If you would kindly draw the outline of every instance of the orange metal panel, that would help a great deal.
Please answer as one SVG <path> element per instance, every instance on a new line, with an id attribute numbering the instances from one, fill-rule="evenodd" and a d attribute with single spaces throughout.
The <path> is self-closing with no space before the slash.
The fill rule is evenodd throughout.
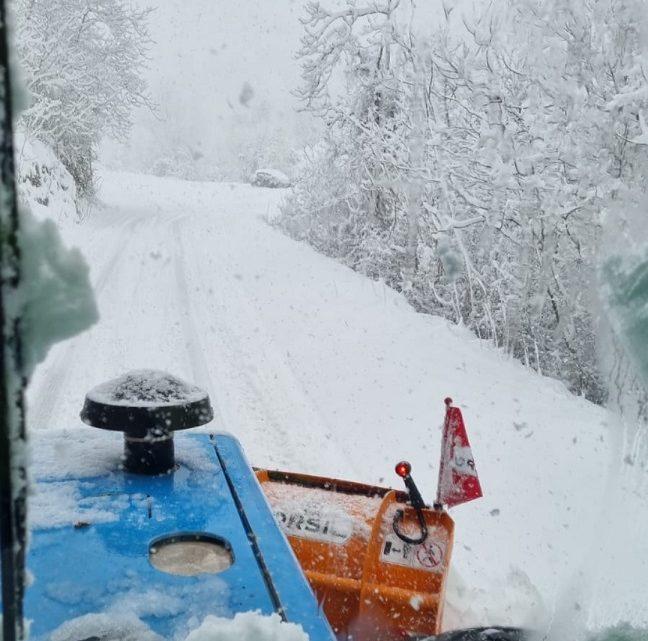
<path id="1" fill-rule="evenodd" d="M 413 538 L 419 533 L 415 510 L 407 504 L 407 494 L 384 488 L 316 476 L 259 470 L 257 476 L 278 520 L 338 637 L 343 640 L 352 637 L 354 641 L 391 641 L 412 634 L 422 635 L 439 633 L 455 525 L 446 512 L 427 509 L 423 513 L 430 534 L 422 545 L 406 544 L 395 535 L 392 524 L 396 510 L 403 510 L 401 530 Z"/>
<path id="2" fill-rule="evenodd" d="M 411 545 L 394 538 L 392 522 L 397 509 L 405 511 L 401 527 L 410 536 L 416 536 L 419 531 L 415 510 L 400 503 L 394 493 L 389 493 L 385 498 L 377 515 L 365 559 L 360 600 L 359 623 L 362 627 L 362 638 L 378 641 L 400 638 L 405 634 L 435 634 L 440 632 L 445 587 L 452 549 L 454 523 L 445 511 L 425 510 L 424 514 L 429 533 L 426 541 L 419 545 Z M 384 552 L 390 543 L 399 546 L 400 553 L 391 556 Z"/>

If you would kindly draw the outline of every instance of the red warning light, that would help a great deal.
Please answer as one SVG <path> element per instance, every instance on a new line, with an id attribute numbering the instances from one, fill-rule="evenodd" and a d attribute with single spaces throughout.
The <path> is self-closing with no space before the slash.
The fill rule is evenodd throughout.
<path id="1" fill-rule="evenodd" d="M 397 463 L 395 467 L 395 471 L 398 476 L 405 478 L 409 476 L 411 472 L 411 466 L 409 462 L 405 461 L 400 461 L 402 462 Z"/>

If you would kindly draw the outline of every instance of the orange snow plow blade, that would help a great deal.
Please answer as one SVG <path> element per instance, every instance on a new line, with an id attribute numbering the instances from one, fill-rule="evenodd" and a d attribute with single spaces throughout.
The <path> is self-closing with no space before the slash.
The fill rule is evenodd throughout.
<path id="1" fill-rule="evenodd" d="M 407 493 L 369 485 L 301 474 L 258 470 L 257 476 L 267 498 L 338 638 L 356 641 L 385 641 L 440 633 L 445 588 L 453 542 L 454 522 L 444 510 L 423 509 L 423 513 L 428 532 L 427 540 L 419 544 L 406 543 L 396 533 L 393 520 L 398 510 L 403 510 L 398 532 L 415 540 L 421 533 L 415 510 L 407 503 Z"/>

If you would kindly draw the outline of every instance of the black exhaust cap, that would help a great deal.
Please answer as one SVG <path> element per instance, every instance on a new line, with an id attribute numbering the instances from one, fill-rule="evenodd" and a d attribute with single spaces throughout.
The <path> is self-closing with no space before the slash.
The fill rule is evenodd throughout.
<path id="1" fill-rule="evenodd" d="M 174 431 L 187 429 L 207 423 L 213 419 L 213 411 L 208 394 L 203 390 L 165 372 L 154 370 L 135 370 L 100 385 L 88 392 L 80 416 L 84 423 L 97 428 L 124 432 L 124 468 L 131 473 L 154 475 L 169 473 L 175 467 L 173 436 Z"/>

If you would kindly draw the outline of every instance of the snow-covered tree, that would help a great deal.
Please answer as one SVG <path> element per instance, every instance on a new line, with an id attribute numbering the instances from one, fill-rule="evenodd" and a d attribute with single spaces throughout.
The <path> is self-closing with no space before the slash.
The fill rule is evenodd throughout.
<path id="1" fill-rule="evenodd" d="M 427 34 L 413 28 L 413 4 L 402 2 L 368 3 L 350 0 L 342 5 L 309 4 L 303 41 L 304 105 L 325 121 L 326 138 L 306 155 L 294 192 L 285 207 L 282 223 L 288 231 L 355 267 L 404 291 L 417 308 L 462 322 L 482 337 L 489 338 L 541 372 L 563 378 L 573 389 L 598 401 L 605 399 L 605 386 L 599 373 L 596 350 L 597 309 L 595 277 L 601 218 L 618 199 L 639 199 L 648 160 L 643 144 L 646 83 L 641 31 L 648 25 L 646 10 L 639 0 L 501 0 L 468 23 L 462 38 L 445 28 Z"/>
<path id="2" fill-rule="evenodd" d="M 409 172 L 412 119 L 410 111 L 412 92 L 406 82 L 412 71 L 413 61 L 396 17 L 401 0 L 386 0 L 364 6 L 350 1 L 342 8 L 329 8 L 318 2 L 308 3 L 301 53 L 304 82 L 298 93 L 306 108 L 322 117 L 326 133 L 323 141 L 303 156 L 302 177 L 287 208 L 288 224 L 295 234 L 307 238 L 324 251 L 338 255 L 357 269 L 401 287 L 405 279 L 397 264 L 405 262 L 408 234 L 408 193 L 401 177 Z"/>
<path id="3" fill-rule="evenodd" d="M 93 194 L 93 165 L 98 144 L 105 134 L 121 140 L 129 131 L 132 108 L 147 103 L 145 82 L 142 75 L 149 39 L 147 28 L 147 10 L 139 10 L 123 0 L 15 0 L 14 9 L 16 18 L 18 54 L 24 70 L 26 83 L 32 100 L 30 107 L 23 113 L 21 123 L 26 132 L 50 146 L 73 176 L 80 194 L 87 197 Z"/>

